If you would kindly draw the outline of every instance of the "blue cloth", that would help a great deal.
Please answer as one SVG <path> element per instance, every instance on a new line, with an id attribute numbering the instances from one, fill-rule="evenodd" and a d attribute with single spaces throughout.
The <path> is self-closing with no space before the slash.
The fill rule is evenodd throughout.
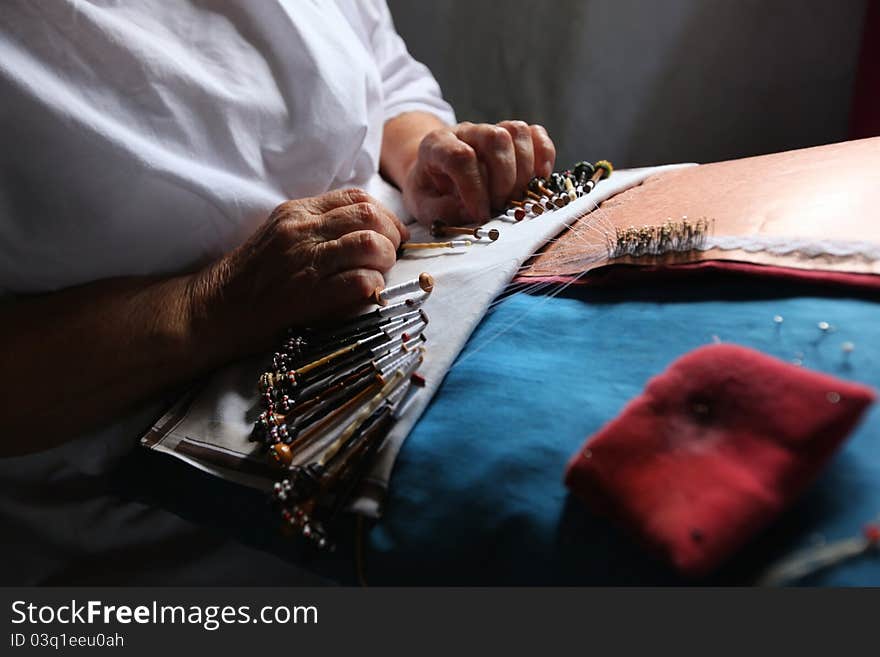
<path id="1" fill-rule="evenodd" d="M 562 485 L 563 470 L 571 454 L 676 358 L 715 339 L 751 347 L 786 360 L 801 359 L 804 366 L 880 388 L 880 304 L 868 298 L 833 296 L 816 288 L 744 278 L 602 290 L 570 288 L 560 297 L 521 294 L 506 298 L 480 325 L 401 451 L 392 480 L 385 518 L 370 531 L 367 556 L 368 578 L 374 584 L 650 584 L 679 582 L 677 577 L 603 519 L 592 516 Z M 748 583 L 774 560 L 819 541 L 853 536 L 880 513 L 880 405 L 875 405 L 819 480 L 804 497 L 712 580 L 716 583 Z M 803 583 L 822 585 L 880 585 L 880 558 L 864 557 L 818 574 Z M 848 359 L 840 347 L 847 340 L 856 345 Z M 825 334 L 816 325 L 824 320 L 834 327 Z"/>

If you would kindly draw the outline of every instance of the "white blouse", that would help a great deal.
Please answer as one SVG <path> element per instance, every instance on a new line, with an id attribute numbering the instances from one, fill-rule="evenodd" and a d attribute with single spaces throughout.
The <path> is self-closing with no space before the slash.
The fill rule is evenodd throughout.
<path id="1" fill-rule="evenodd" d="M 177 272 L 203 264 L 242 242 L 279 202 L 346 186 L 376 187 L 383 122 L 412 109 L 432 112 L 451 124 L 455 117 L 427 68 L 412 59 L 395 30 L 384 0 L 218 0 L 207 3 L 190 0 L 142 0 L 120 3 L 109 0 L 55 0 L 51 2 L 5 0 L 0 6 L 0 122 L 3 145 L 0 149 L 0 294 L 48 291 L 112 276 Z"/>

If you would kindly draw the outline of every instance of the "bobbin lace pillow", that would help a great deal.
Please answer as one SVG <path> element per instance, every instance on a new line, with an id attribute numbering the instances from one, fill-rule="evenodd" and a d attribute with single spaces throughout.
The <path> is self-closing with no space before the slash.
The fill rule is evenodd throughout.
<path id="1" fill-rule="evenodd" d="M 844 441 L 874 397 L 872 389 L 782 362 L 750 349 L 732 345 L 712 345 L 698 349 L 678 359 L 665 372 L 650 381 L 642 394 L 631 401 L 619 416 L 594 435 L 570 461 L 564 478 L 569 489 L 592 509 L 612 517 L 686 576 L 702 576 L 713 570 L 776 517 L 813 480 L 836 448 Z"/>

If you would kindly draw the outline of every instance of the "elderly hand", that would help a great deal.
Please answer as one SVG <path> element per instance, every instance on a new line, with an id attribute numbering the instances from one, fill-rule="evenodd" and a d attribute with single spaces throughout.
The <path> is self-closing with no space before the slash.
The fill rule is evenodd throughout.
<path id="1" fill-rule="evenodd" d="M 191 295 L 195 314 L 219 340 L 215 346 L 227 354 L 247 353 L 277 337 L 279 331 L 290 325 L 304 325 L 348 313 L 364 304 L 377 287 L 384 287 L 384 274 L 394 265 L 399 244 L 410 237 L 408 231 L 393 214 L 365 192 L 355 189 L 328 193 L 317 197 L 288 201 L 278 206 L 263 226 L 244 244 L 194 276 Z"/>
<path id="2" fill-rule="evenodd" d="M 450 128 L 442 128 L 431 131 L 420 141 L 417 157 L 407 174 L 402 186 L 403 197 L 407 208 L 420 222 L 428 224 L 437 219 L 453 222 L 470 223 L 485 221 L 504 208 L 510 199 L 522 197 L 531 178 L 537 175 L 547 177 L 552 172 L 556 154 L 554 144 L 543 127 L 518 121 L 504 121 L 497 124 L 476 124 L 465 122 Z"/>
<path id="3" fill-rule="evenodd" d="M 109 279 L 0 304 L 0 341 L 7 347 L 0 351 L 0 365 L 8 384 L 0 388 L 5 403 L 0 411 L 0 423 L 7 435 L 0 443 L 0 456 L 26 454 L 64 442 L 147 399 L 190 381 L 231 360 L 270 348 L 286 326 L 309 324 L 358 309 L 378 287 L 384 286 L 383 274 L 395 263 L 397 245 L 409 235 L 396 217 L 361 190 L 347 190 L 281 204 L 246 243 L 200 271 L 167 276 L 134 276 Z M 59 399 L 47 406 L 41 397 L 32 393 L 60 360 L 78 376 L 60 378 L 52 386 Z M 33 417 L 39 416 L 60 430 L 33 432 Z"/>

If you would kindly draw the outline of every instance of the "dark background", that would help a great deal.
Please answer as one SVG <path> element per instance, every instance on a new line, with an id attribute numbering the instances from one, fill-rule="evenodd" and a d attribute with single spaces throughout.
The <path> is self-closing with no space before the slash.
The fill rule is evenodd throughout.
<path id="1" fill-rule="evenodd" d="M 432 0 L 428 2 L 388 0 L 398 29 L 413 54 L 430 67 L 461 120 L 494 121 L 514 117 L 545 124 L 556 142 L 562 165 L 581 159 L 608 158 L 621 168 L 692 160 L 706 162 L 845 140 L 848 136 L 853 82 L 861 42 L 866 0 L 785 0 L 552 0 Z"/>

